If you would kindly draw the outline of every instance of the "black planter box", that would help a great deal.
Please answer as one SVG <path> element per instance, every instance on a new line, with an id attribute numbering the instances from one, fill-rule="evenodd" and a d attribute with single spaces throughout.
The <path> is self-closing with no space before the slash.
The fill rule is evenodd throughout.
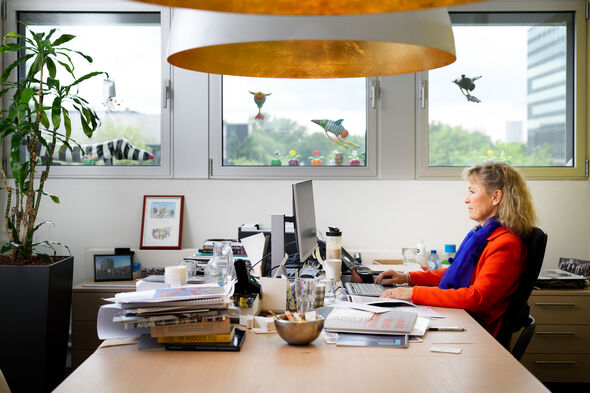
<path id="1" fill-rule="evenodd" d="M 48 392 L 52 390 L 64 379 L 68 344 L 72 291 L 73 257 L 69 256 L 51 265 L 43 266 L 28 265 L 22 266 L 12 265 L 0 267 L 0 367 L 7 381 L 12 393 L 22 393 Z"/>

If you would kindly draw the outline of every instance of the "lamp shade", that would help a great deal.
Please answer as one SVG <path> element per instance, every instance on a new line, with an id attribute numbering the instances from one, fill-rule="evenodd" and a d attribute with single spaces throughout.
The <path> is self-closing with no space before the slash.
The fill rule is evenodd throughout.
<path id="1" fill-rule="evenodd" d="M 236 0 L 135 0 L 147 3 L 163 5 L 174 7 L 188 8 L 204 10 L 256 14 L 293 15 L 340 15 L 393 12 L 416 10 L 437 7 L 446 7 L 476 2 L 481 0 L 378 0 L 372 1 L 362 0 Z"/>
<path id="2" fill-rule="evenodd" d="M 447 10 L 438 8 L 430 10 L 379 14 L 326 16 L 275 16 L 238 14 L 182 9 L 177 10 L 172 24 L 168 45 L 168 62 L 178 67 L 207 73 L 259 77 L 288 78 L 328 78 L 365 77 L 416 72 L 435 68 L 450 64 L 456 59 L 450 19 Z"/>

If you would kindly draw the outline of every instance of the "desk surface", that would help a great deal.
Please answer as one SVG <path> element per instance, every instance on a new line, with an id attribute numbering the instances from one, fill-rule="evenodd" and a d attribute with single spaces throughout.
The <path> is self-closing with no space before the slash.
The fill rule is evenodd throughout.
<path id="1" fill-rule="evenodd" d="M 422 343 L 411 343 L 409 348 L 372 348 L 338 347 L 324 343 L 321 337 L 309 346 L 298 347 L 287 345 L 277 334 L 256 334 L 249 331 L 240 352 L 213 352 L 137 351 L 137 344 L 111 347 L 101 347 L 69 376 L 54 392 L 176 392 L 312 392 L 389 392 L 393 391 L 432 392 L 549 392 L 546 388 L 462 309 L 436 309 L 447 318 L 432 321 L 430 326 L 466 326 L 466 332 L 428 332 Z M 431 345 L 459 347 L 464 351 L 460 354 L 431 353 Z"/>

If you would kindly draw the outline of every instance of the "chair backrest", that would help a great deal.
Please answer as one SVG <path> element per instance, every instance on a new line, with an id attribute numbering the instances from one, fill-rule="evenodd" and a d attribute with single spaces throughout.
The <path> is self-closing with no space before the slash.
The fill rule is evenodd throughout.
<path id="1" fill-rule="evenodd" d="M 527 250 L 526 265 L 521 277 L 520 283 L 517 289 L 513 295 L 506 311 L 496 339 L 509 351 L 512 334 L 521 328 L 528 326 L 529 307 L 527 302 L 540 272 L 545 252 L 547 240 L 547 234 L 537 227 L 534 227 L 530 234 L 522 239 Z"/>

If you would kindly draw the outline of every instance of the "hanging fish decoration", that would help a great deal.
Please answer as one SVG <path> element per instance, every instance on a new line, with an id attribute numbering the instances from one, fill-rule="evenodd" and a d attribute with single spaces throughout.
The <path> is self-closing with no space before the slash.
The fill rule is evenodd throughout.
<path id="1" fill-rule="evenodd" d="M 256 104 L 258 108 L 258 113 L 255 117 L 255 119 L 260 120 L 264 120 L 264 116 L 261 112 L 261 109 L 266 100 L 266 97 L 272 94 L 273 93 L 265 93 L 259 92 L 255 93 L 251 91 L 249 91 L 250 93 L 254 95 L 254 101 Z"/>
<path id="2" fill-rule="evenodd" d="M 324 119 L 322 120 L 310 120 L 313 122 L 321 126 L 324 130 L 329 139 L 341 146 L 346 147 L 352 146 L 358 148 L 359 146 L 351 142 L 346 141 L 342 139 L 347 137 L 349 133 L 342 125 L 343 119 L 335 121 Z M 332 133 L 337 139 L 332 138 L 329 133 Z"/>

